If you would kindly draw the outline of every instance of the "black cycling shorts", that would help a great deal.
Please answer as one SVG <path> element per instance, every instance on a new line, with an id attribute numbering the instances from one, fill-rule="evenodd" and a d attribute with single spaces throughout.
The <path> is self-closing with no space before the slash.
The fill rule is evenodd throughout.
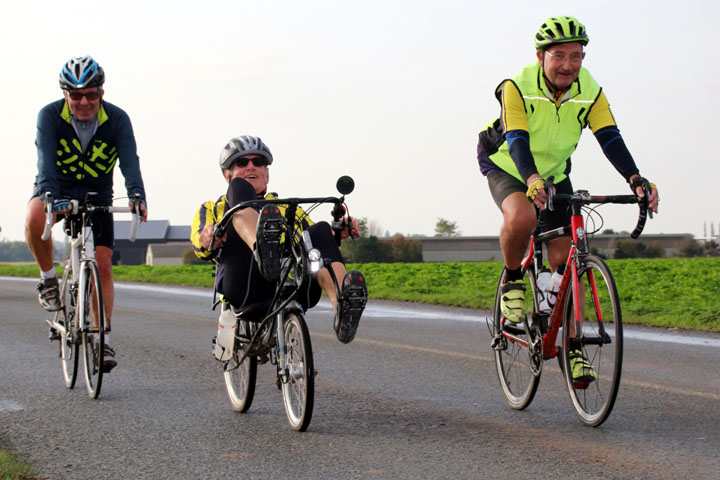
<path id="1" fill-rule="evenodd" d="M 502 170 L 497 170 L 492 172 L 487 176 L 490 192 L 498 208 L 502 209 L 502 204 L 506 197 L 513 193 L 518 192 L 526 194 L 528 187 L 522 182 L 513 176 Z M 553 230 L 552 229 L 566 226 L 570 224 L 571 214 L 569 206 L 562 205 L 556 205 L 554 212 L 547 209 L 543 210 L 540 215 L 543 222 L 543 231 Z M 573 194 L 573 188 L 569 177 L 555 185 L 556 193 Z"/>
<path id="2" fill-rule="evenodd" d="M 113 213 L 103 212 L 101 213 L 94 213 L 92 217 L 93 226 L 92 227 L 94 242 L 95 246 L 103 246 L 114 250 L 114 222 Z M 40 196 L 39 187 L 35 185 L 31 199 Z M 56 222 L 65 219 L 61 216 L 56 216 Z"/>

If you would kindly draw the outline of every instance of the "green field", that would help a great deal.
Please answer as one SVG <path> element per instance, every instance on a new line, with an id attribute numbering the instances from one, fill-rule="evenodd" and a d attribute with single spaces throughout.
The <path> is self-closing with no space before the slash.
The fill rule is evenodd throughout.
<path id="1" fill-rule="evenodd" d="M 624 323 L 632 323 L 720 332 L 720 258 L 673 258 L 669 259 L 637 259 L 607 260 L 619 289 Z M 456 263 L 418 263 L 402 264 L 374 263 L 348 266 L 362 271 L 366 277 L 371 298 L 396 300 L 486 309 L 492 308 L 498 276 L 503 264 L 499 262 L 460 262 Z M 144 266 L 114 266 L 115 280 L 178 285 L 212 287 L 211 266 L 154 267 Z M 0 265 L 0 276 L 37 276 L 37 267 Z"/>

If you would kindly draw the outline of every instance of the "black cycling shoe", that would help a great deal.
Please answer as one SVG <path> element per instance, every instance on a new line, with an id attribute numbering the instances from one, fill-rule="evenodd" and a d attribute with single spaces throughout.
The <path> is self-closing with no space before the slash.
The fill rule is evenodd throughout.
<path id="1" fill-rule="evenodd" d="M 337 300 L 334 322 L 334 328 L 339 341 L 346 344 L 351 342 L 354 338 L 356 334 L 360 319 L 366 305 L 368 296 L 366 283 L 363 274 L 356 270 L 351 270 L 346 275 L 343 281 L 341 297 Z"/>
<path id="2" fill-rule="evenodd" d="M 57 277 L 52 277 L 43 279 L 41 281 L 36 287 L 39 293 L 38 298 L 39 302 L 44 309 L 51 312 L 57 311 L 61 309 L 59 293 L 59 286 Z"/>
<path id="3" fill-rule="evenodd" d="M 284 231 L 285 220 L 277 206 L 269 204 L 262 207 L 258 220 L 255 250 L 255 257 L 260 273 L 266 280 L 274 282 L 279 279 L 281 271 L 281 252 L 280 243 L 282 235 Z"/>

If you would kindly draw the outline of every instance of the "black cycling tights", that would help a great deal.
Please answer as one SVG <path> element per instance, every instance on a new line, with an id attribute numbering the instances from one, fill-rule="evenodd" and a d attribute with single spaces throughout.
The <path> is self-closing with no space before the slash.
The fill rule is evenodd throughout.
<path id="1" fill-rule="evenodd" d="M 238 235 L 233 227 L 227 229 L 227 239 L 222 250 L 223 276 L 222 290 L 226 299 L 237 308 L 273 298 L 275 290 L 275 282 L 269 282 L 262 277 L 253 258 L 252 251 Z M 331 227 L 327 222 L 320 222 L 311 226 L 307 229 L 314 247 L 320 250 L 324 258 L 328 258 L 335 262 L 345 262 L 334 239 Z M 238 204 L 245 201 L 254 200 L 258 198 L 252 185 L 244 179 L 236 178 L 230 182 L 226 196 L 226 211 Z M 313 307 L 319 300 L 322 290 L 315 279 L 304 283 L 298 296 L 298 300 L 305 309 Z"/>

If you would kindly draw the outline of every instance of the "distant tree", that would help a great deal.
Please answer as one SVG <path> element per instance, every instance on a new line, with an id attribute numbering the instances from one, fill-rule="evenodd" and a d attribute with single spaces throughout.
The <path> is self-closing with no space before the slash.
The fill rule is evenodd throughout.
<path id="1" fill-rule="evenodd" d="M 370 231 L 368 219 L 365 217 L 360 217 L 358 218 L 357 218 L 359 226 L 360 237 L 366 237 L 370 235 Z"/>
<path id="2" fill-rule="evenodd" d="M 681 243 L 680 248 L 680 252 L 681 256 L 686 257 L 695 257 L 703 255 L 703 249 L 701 245 L 694 238 L 690 237 L 686 237 Z"/>
<path id="3" fill-rule="evenodd" d="M 192 247 L 191 247 L 183 252 L 182 257 L 182 265 L 207 265 L 208 262 L 197 257 Z"/>
<path id="4" fill-rule="evenodd" d="M 416 262 L 423 262 L 422 251 L 422 245 L 420 241 L 421 240 L 409 238 L 399 234 L 396 234 L 392 240 L 392 246 L 393 262 L 403 262 L 407 263 Z"/>
<path id="5" fill-rule="evenodd" d="M 709 257 L 715 257 L 720 256 L 720 246 L 713 240 L 704 243 L 702 246 L 703 255 Z"/>
<path id="6" fill-rule="evenodd" d="M 458 229 L 457 222 L 453 222 L 439 217 L 435 227 L 435 237 L 454 237 L 459 236 L 461 232 Z"/>
<path id="7" fill-rule="evenodd" d="M 651 247 L 640 241 L 629 239 L 618 241 L 617 247 L 614 254 L 614 258 L 620 259 L 627 258 L 656 258 L 665 256 L 665 248 L 655 241 Z"/>
<path id="8" fill-rule="evenodd" d="M 665 248 L 658 242 L 653 242 L 652 245 L 646 248 L 644 258 L 662 258 L 666 256 Z"/>
<path id="9" fill-rule="evenodd" d="M 615 234 L 616 232 L 611 228 L 607 228 L 602 231 L 601 234 Z"/>

